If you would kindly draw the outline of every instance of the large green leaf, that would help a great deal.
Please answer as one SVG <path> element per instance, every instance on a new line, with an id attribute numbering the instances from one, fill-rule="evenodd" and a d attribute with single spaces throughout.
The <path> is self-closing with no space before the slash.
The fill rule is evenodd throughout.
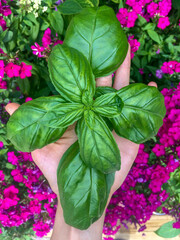
<path id="1" fill-rule="evenodd" d="M 83 9 L 84 8 L 93 7 L 97 7 L 99 4 L 99 0 L 67 0 L 61 4 L 60 5 L 58 8 L 58 9 L 62 14 L 67 15 L 75 14 L 80 13 Z"/>
<path id="2" fill-rule="evenodd" d="M 60 161 L 57 172 L 57 179 L 60 197 L 61 205 L 62 205 L 64 218 L 66 223 L 74 227 L 82 230 L 86 229 L 102 215 L 106 205 L 111 187 L 114 181 L 114 173 L 110 174 L 104 174 L 92 168 L 88 168 L 81 159 L 79 151 L 78 142 L 76 142 L 67 150 Z"/>
<path id="3" fill-rule="evenodd" d="M 10 118 L 7 124 L 7 136 L 9 140 L 13 143 L 17 150 L 24 152 L 30 152 L 36 149 L 41 148 L 46 145 L 53 142 L 57 141 L 62 135 L 65 131 L 68 125 L 73 123 L 81 117 L 83 112 L 83 108 L 81 104 L 65 103 L 65 100 L 58 96 L 54 96 L 52 97 L 42 97 L 26 103 L 20 106 L 13 114 Z"/>
<path id="4" fill-rule="evenodd" d="M 84 117 L 78 121 L 77 130 L 78 139 L 80 147 L 80 151 L 82 159 L 89 167 L 92 167 L 104 173 L 110 173 L 116 171 L 120 169 L 120 154 L 119 149 L 115 140 L 111 132 L 102 117 L 97 115 L 91 110 L 86 110 L 84 113 Z"/>
<path id="5" fill-rule="evenodd" d="M 58 11 L 54 11 L 53 9 L 53 11 L 49 13 L 48 18 L 51 24 L 51 25 L 55 31 L 59 34 L 62 34 L 64 25 L 64 22 L 60 12 Z"/>
<path id="6" fill-rule="evenodd" d="M 83 9 L 81 13 L 77 15 L 72 19 L 70 24 L 67 30 L 64 42 L 71 47 L 75 48 L 81 52 L 86 56 L 92 67 L 94 75 L 97 77 L 105 76 L 110 74 L 114 72 L 120 65 L 123 61 L 127 53 L 128 48 L 128 44 L 127 39 L 115 14 L 113 10 L 106 6 L 98 8 L 91 8 Z"/>
<path id="7" fill-rule="evenodd" d="M 118 96 L 116 92 L 114 93 L 108 93 L 101 96 L 97 98 L 94 102 L 93 106 L 93 110 L 103 116 L 110 118 L 117 116 L 121 113 L 123 107 L 123 103 L 121 98 Z"/>
<path id="8" fill-rule="evenodd" d="M 95 92 L 95 80 L 90 66 L 86 58 L 79 52 L 75 49 L 69 47 L 65 45 L 58 45 L 54 47 L 52 52 L 48 60 L 48 63 L 51 80 L 56 89 L 63 97 L 69 101 L 74 102 L 82 102 L 82 96 L 84 91 L 88 91 L 90 96 L 94 97 L 93 96 Z"/>
<path id="9" fill-rule="evenodd" d="M 165 238 L 170 238 L 168 239 L 172 238 L 171 239 L 179 235 L 180 235 L 180 229 L 173 228 L 172 223 L 173 225 L 174 221 L 169 221 L 171 222 L 168 222 L 164 224 L 157 230 L 154 232 L 159 236 Z"/>
<path id="10" fill-rule="evenodd" d="M 164 99 L 163 95 L 159 92 L 157 88 L 149 86 L 142 84 L 132 84 L 119 90 L 118 94 L 122 99 L 124 103 L 124 106 L 121 113 L 118 117 L 112 118 L 110 119 L 112 123 L 117 134 L 132 141 L 136 143 L 141 143 L 156 135 L 159 129 L 163 123 L 163 119 L 165 115 L 166 111 L 164 103 Z"/>

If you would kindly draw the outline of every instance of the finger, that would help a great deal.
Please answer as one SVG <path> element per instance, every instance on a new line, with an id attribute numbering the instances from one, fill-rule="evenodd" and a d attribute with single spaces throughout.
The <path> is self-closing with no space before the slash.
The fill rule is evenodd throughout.
<path id="1" fill-rule="evenodd" d="M 11 115 L 15 112 L 14 111 L 18 109 L 20 105 L 16 103 L 10 103 L 5 106 L 5 110 Z"/>
<path id="2" fill-rule="evenodd" d="M 126 57 L 124 61 L 117 70 L 115 75 L 115 79 L 113 87 L 114 88 L 118 90 L 125 86 L 129 85 L 130 73 L 131 58 L 130 45 L 129 46 L 128 51 Z"/>
<path id="3" fill-rule="evenodd" d="M 107 86 L 111 87 L 112 85 L 112 73 L 111 75 L 103 77 L 97 78 L 96 80 L 96 84 L 97 88 L 99 86 Z"/>
<path id="4" fill-rule="evenodd" d="M 157 88 L 157 83 L 155 82 L 150 82 L 149 81 L 148 86 L 153 86 Z"/>

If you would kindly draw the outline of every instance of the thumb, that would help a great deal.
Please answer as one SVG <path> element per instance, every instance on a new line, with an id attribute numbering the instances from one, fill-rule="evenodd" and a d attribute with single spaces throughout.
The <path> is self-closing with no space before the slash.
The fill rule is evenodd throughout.
<path id="1" fill-rule="evenodd" d="M 16 103 L 10 103 L 5 106 L 5 110 L 11 115 L 18 109 L 20 105 Z"/>

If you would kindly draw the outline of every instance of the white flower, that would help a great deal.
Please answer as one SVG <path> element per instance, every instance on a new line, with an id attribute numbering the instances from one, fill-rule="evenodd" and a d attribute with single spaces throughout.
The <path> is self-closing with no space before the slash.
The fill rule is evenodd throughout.
<path id="1" fill-rule="evenodd" d="M 48 8 L 49 7 L 45 6 L 42 8 L 42 12 L 46 12 Z"/>

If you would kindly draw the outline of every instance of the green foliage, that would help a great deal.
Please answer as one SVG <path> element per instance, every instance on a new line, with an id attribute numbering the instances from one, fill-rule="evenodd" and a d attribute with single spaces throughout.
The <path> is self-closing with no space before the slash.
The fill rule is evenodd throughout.
<path id="1" fill-rule="evenodd" d="M 62 98 L 54 96 L 55 97 L 42 97 L 30 102 L 28 102 L 20 106 L 19 108 L 10 118 L 7 125 L 7 136 L 9 140 L 13 143 L 17 150 L 20 150 L 26 152 L 30 152 L 37 148 L 41 148 L 46 145 L 52 142 L 56 141 L 62 136 L 66 129 L 66 127 L 58 128 L 53 128 L 51 125 L 51 121 L 55 121 L 57 117 L 60 118 L 65 108 L 63 103 L 66 102 Z M 62 112 L 60 109 L 60 116 L 56 110 L 62 108 Z M 66 108 L 66 113 L 67 112 L 68 108 Z M 28 117 L 31 116 L 31 118 Z"/>
<path id="2" fill-rule="evenodd" d="M 80 13 L 83 9 L 83 8 L 96 7 L 99 5 L 99 0 L 67 0 L 61 4 L 58 8 L 61 13 L 65 15 L 68 15 Z"/>
<path id="3" fill-rule="evenodd" d="M 68 47 L 64 45 L 62 46 L 57 45 L 53 50 L 48 60 L 49 71 L 52 82 L 57 90 L 67 101 L 74 102 L 82 102 L 82 96 L 84 91 L 88 90 L 89 94 L 93 96 L 95 92 L 95 82 L 93 74 L 90 65 L 85 57 L 80 53 L 76 50 Z"/>
<path id="4" fill-rule="evenodd" d="M 74 227 L 82 230 L 86 229 L 101 216 L 105 208 L 111 187 L 114 181 L 114 173 L 105 175 L 106 174 L 101 173 L 93 168 L 88 168 L 83 162 L 80 155 L 78 145 L 78 141 L 69 148 L 63 156 L 58 167 L 57 174 L 58 182 L 58 186 L 60 194 L 60 199 L 63 210 L 64 216 L 66 223 Z"/>
<path id="5" fill-rule="evenodd" d="M 116 171 L 120 169 L 120 156 L 119 149 L 115 140 L 111 132 L 106 124 L 101 117 L 97 115 L 91 110 L 86 110 L 84 113 L 84 118 L 78 121 L 77 130 L 78 139 L 80 148 L 80 152 L 82 159 L 87 166 L 94 168 L 104 173 L 111 173 Z"/>
<path id="6" fill-rule="evenodd" d="M 172 223 L 173 225 L 174 221 L 169 221 L 171 222 L 168 222 L 164 224 L 157 230 L 154 232 L 159 236 L 165 238 L 173 238 L 179 235 L 180 233 L 180 229 L 173 228 Z"/>
<path id="7" fill-rule="evenodd" d="M 157 134 L 157 132 L 163 123 L 163 119 L 166 112 L 164 104 L 164 98 L 155 87 L 151 87 L 141 84 L 132 84 L 123 88 L 116 93 L 120 96 L 124 104 L 124 106 L 121 113 L 118 117 L 110 118 L 110 122 L 111 121 L 115 130 L 118 135 L 128 139 L 136 143 L 141 143 L 147 140 L 151 137 Z M 114 89 L 111 90 L 114 92 Z M 107 89 L 110 90 L 110 88 Z"/>
<path id="8" fill-rule="evenodd" d="M 64 25 L 63 19 L 60 12 L 58 11 L 53 11 L 49 13 L 48 18 L 50 22 L 51 25 L 55 31 L 56 32 L 59 34 L 62 34 L 63 33 Z"/>
<path id="9" fill-rule="evenodd" d="M 106 6 L 104 6 L 97 9 L 95 8 L 84 9 L 81 13 L 73 18 L 67 30 L 64 42 L 69 46 L 75 48 L 86 56 L 92 67 L 95 77 L 100 77 L 109 75 L 115 71 L 120 65 L 123 61 L 127 53 L 128 47 L 128 43 L 125 35 L 112 9 Z"/>

